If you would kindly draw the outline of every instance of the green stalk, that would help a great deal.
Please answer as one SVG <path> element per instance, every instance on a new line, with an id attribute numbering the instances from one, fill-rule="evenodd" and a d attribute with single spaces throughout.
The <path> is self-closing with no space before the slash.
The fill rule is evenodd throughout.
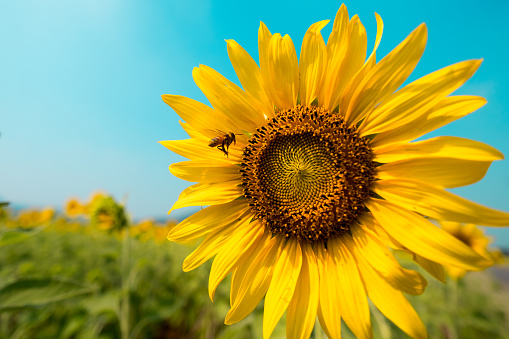
<path id="1" fill-rule="evenodd" d="M 388 339 L 392 338 L 392 331 L 390 326 L 384 315 L 377 309 L 374 308 L 376 307 L 372 307 L 372 311 L 371 313 L 373 316 L 378 326 L 382 338 L 386 338 Z"/>
<path id="2" fill-rule="evenodd" d="M 130 314 L 130 299 L 129 301 L 130 293 L 130 245 L 131 239 L 130 241 L 129 223 L 124 230 L 124 234 L 122 242 L 121 257 L 121 280 L 122 284 L 121 288 L 120 311 L 120 317 L 121 339 L 129 339 L 130 321 L 129 322 Z"/>
<path id="3" fill-rule="evenodd" d="M 452 309 L 449 313 L 452 315 L 451 320 L 452 325 L 451 330 L 451 334 L 450 339 L 458 339 L 458 329 L 457 325 L 456 316 L 458 314 L 459 310 L 458 287 L 459 279 L 449 279 L 448 284 L 448 289 L 447 289 L 449 300 L 449 304 Z"/>
<path id="4" fill-rule="evenodd" d="M 316 339 L 322 339 L 323 337 L 323 329 L 322 331 L 318 318 L 318 316 L 315 321 L 315 324 L 313 332 L 313 338 Z"/>

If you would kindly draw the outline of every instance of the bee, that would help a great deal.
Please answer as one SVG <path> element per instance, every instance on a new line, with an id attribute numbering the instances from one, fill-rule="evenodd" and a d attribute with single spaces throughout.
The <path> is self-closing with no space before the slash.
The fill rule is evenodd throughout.
<path id="1" fill-rule="evenodd" d="M 221 151 L 228 157 L 228 150 L 229 146 L 233 143 L 235 146 L 236 142 L 236 135 L 242 135 L 240 134 L 236 134 L 232 132 L 227 133 L 220 131 L 214 131 L 219 134 L 220 134 L 210 140 L 208 144 L 209 147 L 216 147 Z"/>

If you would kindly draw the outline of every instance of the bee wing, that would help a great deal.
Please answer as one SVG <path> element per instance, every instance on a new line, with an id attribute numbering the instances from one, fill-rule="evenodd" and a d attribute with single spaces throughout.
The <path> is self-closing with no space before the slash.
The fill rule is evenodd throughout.
<path id="1" fill-rule="evenodd" d="M 223 136 L 227 134 L 228 133 L 226 133 L 221 130 L 213 129 L 215 130 L 209 129 L 204 130 L 216 136 Z"/>

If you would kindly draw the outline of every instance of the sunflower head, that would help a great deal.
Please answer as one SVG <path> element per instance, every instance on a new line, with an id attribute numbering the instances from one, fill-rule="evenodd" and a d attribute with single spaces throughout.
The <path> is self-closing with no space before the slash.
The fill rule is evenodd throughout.
<path id="1" fill-rule="evenodd" d="M 55 215 L 55 210 L 52 208 L 48 207 L 46 208 L 45 208 L 39 212 L 39 222 L 42 224 L 46 224 L 50 223 L 53 219 Z"/>
<path id="2" fill-rule="evenodd" d="M 375 165 L 368 139 L 359 136 L 355 126 L 347 126 L 342 116 L 315 106 L 307 107 L 298 105 L 293 109 L 280 110 L 266 125 L 257 129 L 244 149 L 241 165 L 243 194 L 253 211 L 255 218 L 260 219 L 273 234 L 282 234 L 286 237 L 296 237 L 301 241 L 324 242 L 349 230 L 349 226 L 365 208 L 363 204 L 370 195 L 370 188 L 374 179 Z"/>
<path id="3" fill-rule="evenodd" d="M 90 207 L 90 215 L 91 225 L 101 230 L 107 230 L 111 232 L 124 230 L 127 226 L 127 220 L 123 206 L 119 205 L 112 197 L 107 196 L 103 196 L 100 198 L 96 199 Z"/>
<path id="4" fill-rule="evenodd" d="M 17 223 L 19 227 L 26 228 L 30 228 L 39 226 L 46 225 L 52 221 L 55 211 L 51 208 L 46 208 L 42 210 L 30 209 L 24 210 L 19 213 L 17 219 Z"/>
<path id="5" fill-rule="evenodd" d="M 96 191 L 98 192 L 94 192 L 90 195 L 87 203 L 83 204 L 82 209 L 82 213 L 85 215 L 90 215 L 91 211 L 96 204 L 103 199 L 109 196 L 105 193 L 101 191 Z"/>
<path id="6" fill-rule="evenodd" d="M 170 165 L 170 170 L 176 177 L 195 183 L 182 192 L 171 210 L 189 206 L 206 206 L 169 230 L 170 241 L 186 242 L 203 237 L 203 242 L 184 260 L 183 269 L 188 272 L 214 257 L 209 280 L 209 295 L 213 300 L 216 287 L 227 275 L 232 274 L 230 300 L 231 306 L 224 323 L 230 324 L 243 320 L 265 296 L 263 334 L 266 339 L 286 311 L 288 338 L 306 338 L 311 334 L 316 317 L 329 338 L 340 338 L 342 319 L 358 338 L 373 338 L 368 299 L 386 316 L 411 337 L 426 338 L 426 329 L 402 293 L 420 295 L 428 283 L 419 273 L 402 268 L 392 254 L 391 249 L 405 250 L 413 255 L 417 263 L 442 280 L 443 264 L 470 270 L 483 270 L 493 262 L 469 245 L 432 223 L 430 219 L 496 226 L 509 226 L 509 214 L 479 205 L 452 194 L 444 189 L 472 184 L 483 177 L 492 161 L 504 158 L 500 152 L 483 143 L 456 137 L 439 137 L 416 142 L 412 140 L 474 111 L 487 102 L 478 96 L 456 96 L 450 95 L 474 74 L 482 61 L 469 60 L 446 67 L 403 86 L 422 56 L 427 40 L 427 28 L 423 23 L 386 56 L 378 60 L 376 51 L 381 41 L 383 22 L 376 13 L 377 33 L 373 51 L 368 54 L 365 28 L 357 16 L 350 17 L 343 4 L 335 17 L 331 34 L 326 42 L 320 32 L 329 20 L 312 24 L 304 36 L 299 58 L 290 36 L 272 33 L 262 22 L 258 32 L 259 64 L 235 41 L 227 39 L 227 51 L 242 88 L 209 67 L 201 65 L 193 70 L 193 78 L 213 107 L 178 95 L 163 95 L 163 100 L 180 115 L 190 139 L 160 142 L 166 147 L 190 160 Z"/>
<path id="7" fill-rule="evenodd" d="M 67 201 L 67 202 L 64 209 L 66 215 L 70 217 L 76 217 L 84 213 L 85 212 L 84 207 L 77 198 L 72 198 Z"/>
<path id="8" fill-rule="evenodd" d="M 441 228 L 462 242 L 476 252 L 492 261 L 492 264 L 500 264 L 503 260 L 502 252 L 498 249 L 489 249 L 488 246 L 492 240 L 485 235 L 483 231 L 474 224 L 465 224 L 454 222 L 442 221 L 440 224 Z M 449 276 L 454 279 L 461 279 L 466 274 L 467 270 L 453 266 L 446 266 L 446 269 Z"/>

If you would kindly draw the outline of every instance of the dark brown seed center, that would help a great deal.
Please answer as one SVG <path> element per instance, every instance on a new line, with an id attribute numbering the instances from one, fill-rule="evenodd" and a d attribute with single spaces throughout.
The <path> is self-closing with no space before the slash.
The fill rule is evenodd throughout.
<path id="1" fill-rule="evenodd" d="M 363 203 L 369 197 L 370 187 L 373 181 L 375 164 L 368 140 L 359 136 L 355 127 L 348 127 L 341 116 L 318 107 L 303 107 L 299 105 L 293 109 L 280 111 L 275 118 L 267 120 L 267 124 L 257 129 L 244 150 L 242 168 L 244 195 L 252 208 L 256 218 L 260 219 L 273 233 L 284 233 L 286 237 L 294 236 L 301 240 L 324 242 L 330 237 L 339 235 L 348 230 L 350 225 L 364 209 Z"/>

